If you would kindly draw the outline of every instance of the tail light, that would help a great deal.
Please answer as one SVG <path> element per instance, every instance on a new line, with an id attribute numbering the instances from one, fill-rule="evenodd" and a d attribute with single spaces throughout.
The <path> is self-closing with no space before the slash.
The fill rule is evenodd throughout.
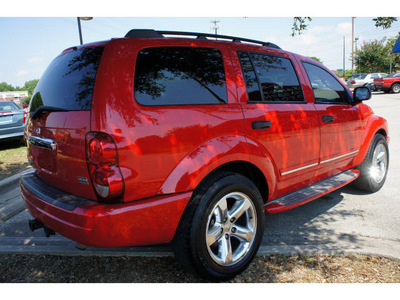
<path id="1" fill-rule="evenodd" d="M 91 180 L 99 201 L 121 200 L 124 193 L 124 183 L 119 166 L 118 154 L 116 145 L 112 137 L 107 134 L 98 132 L 91 132 L 86 135 L 86 150 L 87 162 Z"/>
<path id="2" fill-rule="evenodd" d="M 353 82 L 352 80 L 350 84 L 356 84 L 356 81 L 354 79 Z"/>
<path id="3" fill-rule="evenodd" d="M 23 120 L 23 124 L 26 124 L 27 112 L 24 112 Z"/>

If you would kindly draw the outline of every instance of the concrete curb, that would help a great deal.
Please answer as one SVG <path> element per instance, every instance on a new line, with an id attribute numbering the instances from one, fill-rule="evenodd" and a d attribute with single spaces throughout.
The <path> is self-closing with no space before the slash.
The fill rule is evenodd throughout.
<path id="1" fill-rule="evenodd" d="M 25 203 L 20 196 L 13 199 L 14 201 L 2 207 L 0 207 L 0 224 L 4 223 L 4 222 L 18 214 L 26 209 L 26 207 Z"/>
<path id="2" fill-rule="evenodd" d="M 21 176 L 27 173 L 33 172 L 33 168 L 30 168 L 24 171 L 9 177 L 1 181 L 0 182 L 0 190 L 5 186 L 12 184 L 14 182 L 19 180 Z"/>
<path id="3" fill-rule="evenodd" d="M 24 171 L 9 177 L 1 181 L 0 182 L 0 224 L 4 223 L 4 222 L 26 209 L 26 206 L 19 193 L 19 192 L 12 190 L 13 185 L 17 184 L 20 179 L 22 175 L 33 172 L 33 167 Z"/>

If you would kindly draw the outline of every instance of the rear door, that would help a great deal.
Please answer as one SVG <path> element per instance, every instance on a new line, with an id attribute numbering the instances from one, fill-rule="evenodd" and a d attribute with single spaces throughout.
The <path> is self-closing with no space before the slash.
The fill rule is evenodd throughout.
<path id="1" fill-rule="evenodd" d="M 237 54 L 239 58 L 247 92 L 247 102 L 242 104 L 245 118 L 246 136 L 258 144 L 268 152 L 274 163 L 277 174 L 277 192 L 273 197 L 275 198 L 301 188 L 311 183 L 318 164 L 320 140 L 319 126 L 315 109 L 312 103 L 307 103 L 302 90 L 300 78 L 297 73 L 295 65 L 291 57 L 264 52 L 244 51 L 238 50 Z"/>
<path id="2" fill-rule="evenodd" d="M 90 130 L 90 113 L 96 74 L 100 59 L 103 51 L 103 47 L 80 48 L 75 48 L 65 51 L 51 62 L 37 85 L 29 108 L 30 116 L 27 126 L 28 153 L 29 160 L 36 170 L 36 174 L 44 181 L 64 191 L 83 197 L 96 199 L 89 178 L 86 160 L 85 143 L 85 136 Z"/>

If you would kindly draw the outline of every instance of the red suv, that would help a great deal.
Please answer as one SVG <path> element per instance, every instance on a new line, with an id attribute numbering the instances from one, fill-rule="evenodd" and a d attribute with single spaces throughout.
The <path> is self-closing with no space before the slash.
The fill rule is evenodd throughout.
<path id="1" fill-rule="evenodd" d="M 98 247 L 117 247 L 172 243 L 177 259 L 185 268 L 211 280 L 227 280 L 244 270 L 255 256 L 263 236 L 265 214 L 273 214 L 299 206 L 354 181 L 361 188 L 371 193 L 379 190 L 385 182 L 389 162 L 387 122 L 361 102 L 372 97 L 368 88 L 356 88 L 353 95 L 332 72 L 314 60 L 282 50 L 274 44 L 234 37 L 198 33 L 132 30 L 125 37 L 71 48 L 62 52 L 48 67 L 35 90 L 29 109 L 30 115 L 25 134 L 29 144 L 28 159 L 36 171 L 21 178 L 22 195 L 34 220 L 30 221 L 31 230 L 44 227 L 47 236 L 57 232 L 81 244 Z"/>

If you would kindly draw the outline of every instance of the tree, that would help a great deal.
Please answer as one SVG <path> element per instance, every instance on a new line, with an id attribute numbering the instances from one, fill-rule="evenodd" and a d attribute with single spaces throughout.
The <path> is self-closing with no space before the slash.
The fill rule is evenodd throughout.
<path id="1" fill-rule="evenodd" d="M 27 90 L 30 97 L 33 93 L 35 88 L 39 81 L 39 79 L 35 79 L 33 80 L 32 80 L 25 82 L 24 86 L 22 88 L 23 90 Z"/>
<path id="2" fill-rule="evenodd" d="M 293 20 L 292 33 L 291 35 L 293 36 L 302 34 L 307 28 L 308 26 L 307 22 L 311 22 L 313 18 L 309 17 L 294 17 Z M 378 27 L 382 27 L 383 29 L 387 29 L 391 27 L 393 23 L 397 21 L 397 17 L 377 17 L 372 20 L 375 22 L 375 26 Z"/>
<path id="3" fill-rule="evenodd" d="M 387 48 L 390 54 L 389 56 L 390 58 L 390 62 L 392 65 L 391 71 L 394 72 L 397 70 L 400 70 L 400 54 L 392 52 L 395 44 L 399 38 L 400 36 L 400 32 L 399 35 L 396 37 L 389 39 L 386 45 Z"/>
<path id="4" fill-rule="evenodd" d="M 392 64 L 392 70 L 395 69 L 400 68 L 400 58 L 398 55 L 391 53 L 395 42 L 397 41 L 398 37 L 396 37 L 388 40 L 384 37 L 381 41 L 376 40 L 369 42 L 364 41 L 362 47 L 355 52 L 354 60 L 356 65 L 356 71 L 359 73 L 366 73 L 381 72 L 390 73 L 390 67 Z"/>
<path id="5" fill-rule="evenodd" d="M 310 58 L 322 64 L 323 64 L 323 61 L 319 58 L 312 56 L 313 57 L 308 57 Z"/>
<path id="6" fill-rule="evenodd" d="M 10 85 L 5 82 L 1 82 L 0 85 L 0 92 L 11 91 L 15 91 L 16 89 L 11 85 Z"/>
<path id="7" fill-rule="evenodd" d="M 356 71 L 360 73 L 386 72 L 388 72 L 390 64 L 390 60 L 389 53 L 385 45 L 386 38 L 381 39 L 380 41 L 376 40 L 369 42 L 364 42 L 360 49 L 356 51 L 354 56 L 354 60 L 356 67 Z"/>

